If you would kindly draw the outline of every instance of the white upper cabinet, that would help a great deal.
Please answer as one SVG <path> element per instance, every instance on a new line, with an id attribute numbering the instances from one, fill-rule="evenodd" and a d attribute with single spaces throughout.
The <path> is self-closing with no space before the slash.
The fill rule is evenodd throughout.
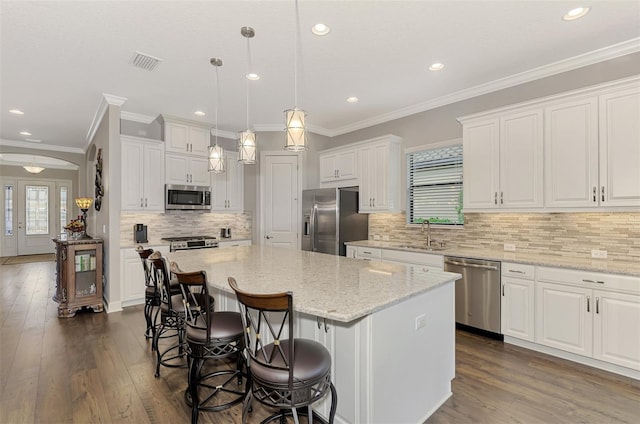
<path id="1" fill-rule="evenodd" d="M 359 177 L 359 212 L 367 213 L 372 212 L 400 212 L 400 163 L 401 139 L 391 136 L 385 136 L 359 149 L 359 167 L 361 171 Z"/>
<path id="2" fill-rule="evenodd" d="M 463 170 L 464 174 L 463 199 L 465 210 L 480 209 L 515 208 L 528 208 L 543 207 L 542 168 L 543 136 L 542 110 L 535 110 L 506 114 L 464 124 L 463 131 L 463 145 L 464 151 Z"/>
<path id="3" fill-rule="evenodd" d="M 571 100 L 545 107 L 545 205 L 551 207 L 598 207 L 598 115 L 597 110 L 598 104 L 597 97 L 590 97 L 578 100 Z"/>
<path id="4" fill-rule="evenodd" d="M 352 180 L 357 178 L 357 149 L 346 149 L 348 150 L 343 150 L 320 153 L 319 157 L 320 169 L 320 182 L 323 183 L 348 180 Z"/>
<path id="5" fill-rule="evenodd" d="M 212 197 L 212 211 L 225 212 L 242 212 L 244 207 L 243 203 L 244 189 L 244 165 L 238 161 L 238 153 L 226 150 L 225 155 L 225 172 L 219 174 L 211 173 Z"/>
<path id="6" fill-rule="evenodd" d="M 166 154 L 166 184 L 210 186 L 210 178 L 208 170 L 208 160 L 204 158 L 178 154 Z"/>
<path id="7" fill-rule="evenodd" d="M 640 206 L 640 77 L 632 78 L 596 86 L 462 118 L 464 154 L 464 210 L 469 211 L 497 210 L 510 211 L 560 211 L 569 209 L 578 210 L 633 208 Z"/>
<path id="8" fill-rule="evenodd" d="M 164 212 L 164 143 L 157 141 L 127 136 L 121 136 L 121 169 L 122 173 L 121 190 L 121 211 L 143 211 Z"/>
<path id="9" fill-rule="evenodd" d="M 600 130 L 600 201 L 602 206 L 640 206 L 640 85 L 637 84 L 633 87 L 600 95 L 599 102 Z"/>
<path id="10" fill-rule="evenodd" d="M 168 152 L 206 157 L 208 154 L 208 150 L 210 143 L 210 134 L 211 128 L 205 124 L 162 115 L 163 129 L 163 137 L 166 143 L 165 150 Z"/>

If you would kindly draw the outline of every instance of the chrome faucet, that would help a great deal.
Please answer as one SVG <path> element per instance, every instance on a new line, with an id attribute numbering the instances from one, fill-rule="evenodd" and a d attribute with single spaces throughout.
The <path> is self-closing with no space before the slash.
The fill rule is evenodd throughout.
<path id="1" fill-rule="evenodd" d="M 427 248 L 431 248 L 432 241 L 431 239 L 430 220 L 426 219 L 422 221 L 421 228 L 421 233 L 424 234 L 425 232 L 425 222 L 427 225 Z"/>

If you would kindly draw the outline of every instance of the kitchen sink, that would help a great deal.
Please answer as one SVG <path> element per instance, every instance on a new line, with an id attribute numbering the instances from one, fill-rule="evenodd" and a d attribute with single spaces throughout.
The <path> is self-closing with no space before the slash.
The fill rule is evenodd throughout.
<path id="1" fill-rule="evenodd" d="M 405 245 L 401 245 L 399 246 L 394 246 L 397 248 L 404 249 L 408 249 L 426 251 L 442 251 L 446 250 L 446 247 L 436 246 L 428 247 L 424 247 Z"/>

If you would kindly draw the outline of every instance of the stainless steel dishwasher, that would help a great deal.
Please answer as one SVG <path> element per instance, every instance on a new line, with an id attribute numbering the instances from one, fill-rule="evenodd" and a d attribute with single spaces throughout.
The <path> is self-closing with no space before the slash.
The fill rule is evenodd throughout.
<path id="1" fill-rule="evenodd" d="M 462 274 L 462 278 L 455 283 L 455 311 L 456 323 L 497 334 L 501 334 L 501 299 L 500 262 L 466 258 L 444 256 L 444 271 Z"/>

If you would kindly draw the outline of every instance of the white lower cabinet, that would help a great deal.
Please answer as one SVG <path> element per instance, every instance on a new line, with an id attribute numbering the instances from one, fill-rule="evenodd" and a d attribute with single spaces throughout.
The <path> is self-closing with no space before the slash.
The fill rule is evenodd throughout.
<path id="1" fill-rule="evenodd" d="M 632 277 L 543 267 L 538 267 L 536 283 L 536 316 L 535 337 L 536 343 L 634 370 L 640 370 L 640 279 Z"/>
<path id="2" fill-rule="evenodd" d="M 354 246 L 346 246 L 346 257 L 355 259 L 357 256 L 357 248 Z"/>
<path id="3" fill-rule="evenodd" d="M 381 249 L 376 248 L 372 248 L 357 246 L 356 249 L 356 258 L 359 259 L 372 260 L 376 261 L 381 259 Z"/>
<path id="4" fill-rule="evenodd" d="M 121 270 L 120 276 L 122 299 L 122 307 L 144 304 L 145 300 L 145 278 L 140 257 L 134 248 L 126 248 L 120 250 Z M 151 246 L 146 248 L 150 248 L 156 251 L 160 251 L 164 257 L 169 253 L 169 246 Z"/>
<path id="5" fill-rule="evenodd" d="M 501 269 L 502 277 L 501 281 L 502 285 L 501 302 L 501 330 L 503 335 L 530 341 L 534 341 L 534 331 L 535 327 L 534 318 L 534 301 L 535 297 L 534 280 L 534 266 L 508 263 L 502 263 Z"/>

